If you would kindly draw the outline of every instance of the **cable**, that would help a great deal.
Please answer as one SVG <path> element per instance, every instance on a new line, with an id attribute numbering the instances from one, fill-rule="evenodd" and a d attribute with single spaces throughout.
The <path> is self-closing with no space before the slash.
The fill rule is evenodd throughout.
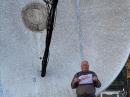
<path id="1" fill-rule="evenodd" d="M 43 0 L 48 3 L 46 3 L 46 4 L 48 8 L 48 12 L 47 23 L 46 21 L 47 25 L 46 23 L 47 30 L 46 41 L 45 46 L 45 50 L 42 61 L 42 68 L 41 77 L 45 77 L 46 73 L 46 70 L 49 59 L 49 49 L 51 41 L 52 33 L 54 28 L 55 20 L 55 14 L 57 6 L 58 0 L 53 0 L 49 1 L 47 0 Z"/>
<path id="2" fill-rule="evenodd" d="M 82 61 L 84 59 L 83 46 L 83 33 L 81 27 L 80 13 L 80 0 L 76 0 L 76 5 L 77 11 L 76 9 L 77 19 L 77 26 L 79 38 L 79 39 L 80 44 L 79 42 L 80 49 L 80 57 Z"/>

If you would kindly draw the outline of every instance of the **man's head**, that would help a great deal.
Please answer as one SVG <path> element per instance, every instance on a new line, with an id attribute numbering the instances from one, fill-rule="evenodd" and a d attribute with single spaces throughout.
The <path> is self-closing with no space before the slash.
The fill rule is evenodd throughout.
<path id="1" fill-rule="evenodd" d="M 81 70 L 84 71 L 88 71 L 89 69 L 89 65 L 88 61 L 85 60 L 81 62 Z"/>

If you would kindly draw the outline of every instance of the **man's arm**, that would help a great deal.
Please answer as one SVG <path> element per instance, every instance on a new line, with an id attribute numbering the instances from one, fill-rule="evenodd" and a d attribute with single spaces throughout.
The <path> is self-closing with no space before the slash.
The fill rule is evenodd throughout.
<path id="1" fill-rule="evenodd" d="M 97 73 L 94 73 L 93 78 L 93 82 L 95 87 L 100 88 L 101 87 L 101 83 L 96 74 Z"/>
<path id="2" fill-rule="evenodd" d="M 78 74 L 75 74 L 72 80 L 71 84 L 71 88 L 74 89 L 78 86 L 79 81 L 80 81 L 77 75 Z"/>
<path id="3" fill-rule="evenodd" d="M 94 85 L 95 87 L 100 88 L 101 86 L 101 82 L 97 79 L 94 83 Z"/>

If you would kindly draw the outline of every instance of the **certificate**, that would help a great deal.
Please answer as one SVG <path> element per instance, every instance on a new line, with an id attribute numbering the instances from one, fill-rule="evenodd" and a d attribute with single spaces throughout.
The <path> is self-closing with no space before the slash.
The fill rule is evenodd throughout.
<path id="1" fill-rule="evenodd" d="M 92 74 L 85 74 L 87 75 L 82 75 L 79 77 L 80 81 L 79 84 L 88 84 L 93 83 L 92 76 Z"/>

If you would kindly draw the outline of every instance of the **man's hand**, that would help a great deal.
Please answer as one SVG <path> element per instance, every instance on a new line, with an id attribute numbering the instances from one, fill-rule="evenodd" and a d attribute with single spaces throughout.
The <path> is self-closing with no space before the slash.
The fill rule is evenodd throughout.
<path id="1" fill-rule="evenodd" d="M 97 76 L 93 76 L 92 80 L 95 81 L 97 81 L 98 80 Z"/>
<path id="2" fill-rule="evenodd" d="M 74 82 L 76 83 L 80 81 L 80 79 L 78 78 L 74 78 Z"/>

